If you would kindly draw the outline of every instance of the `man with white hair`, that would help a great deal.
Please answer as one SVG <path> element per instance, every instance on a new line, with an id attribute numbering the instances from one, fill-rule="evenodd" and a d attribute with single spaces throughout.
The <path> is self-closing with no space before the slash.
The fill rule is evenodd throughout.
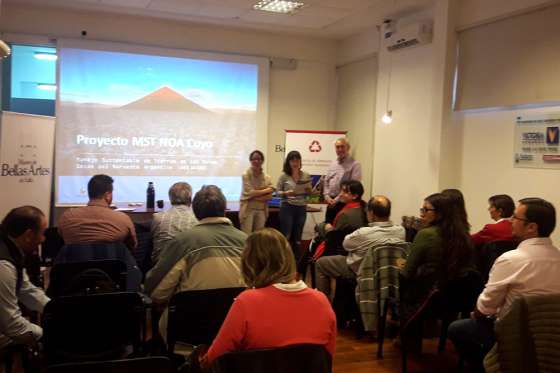
<path id="1" fill-rule="evenodd" d="M 342 181 L 347 181 L 352 180 L 361 181 L 362 178 L 361 165 L 349 155 L 350 148 L 350 144 L 346 138 L 342 137 L 335 141 L 335 150 L 337 155 L 337 159 L 333 161 L 329 167 L 324 179 L 324 185 L 323 190 L 324 200 L 328 203 L 325 221 L 331 224 L 339 210 L 345 205 L 339 202 L 338 197 L 340 190 L 340 185 Z"/>
<path id="2" fill-rule="evenodd" d="M 168 194 L 172 208 L 167 211 L 154 214 L 151 228 L 153 240 L 152 262 L 155 264 L 158 260 L 161 253 L 172 239 L 179 233 L 187 230 L 193 227 L 198 222 L 191 208 L 192 194 L 192 188 L 187 182 L 177 182 L 170 187 Z"/>

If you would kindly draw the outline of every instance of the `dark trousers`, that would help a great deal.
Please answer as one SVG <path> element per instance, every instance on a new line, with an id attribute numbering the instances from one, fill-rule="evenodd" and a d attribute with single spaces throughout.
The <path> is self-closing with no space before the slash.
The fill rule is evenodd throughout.
<path id="1" fill-rule="evenodd" d="M 306 206 L 299 206 L 283 203 L 280 208 L 279 215 L 281 233 L 285 236 L 292 246 L 296 260 L 299 259 L 301 239 L 306 218 Z"/>
<path id="2" fill-rule="evenodd" d="M 494 327 L 494 319 L 480 318 L 478 319 L 466 319 L 454 321 L 449 327 L 448 332 L 448 337 L 452 340 L 459 355 L 463 360 L 467 362 L 472 372 L 484 372 L 483 363 L 483 359 L 493 346 L 495 342 Z"/>

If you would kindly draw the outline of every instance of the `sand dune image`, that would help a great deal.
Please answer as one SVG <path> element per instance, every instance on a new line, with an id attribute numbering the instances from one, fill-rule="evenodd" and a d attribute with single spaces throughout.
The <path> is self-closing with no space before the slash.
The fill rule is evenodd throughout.
<path id="1" fill-rule="evenodd" d="M 165 86 L 141 98 L 123 106 L 119 109 L 130 110 L 139 110 L 156 111 L 175 112 L 206 113 L 212 113 L 212 112 L 193 102 L 171 88 L 166 86 Z"/>

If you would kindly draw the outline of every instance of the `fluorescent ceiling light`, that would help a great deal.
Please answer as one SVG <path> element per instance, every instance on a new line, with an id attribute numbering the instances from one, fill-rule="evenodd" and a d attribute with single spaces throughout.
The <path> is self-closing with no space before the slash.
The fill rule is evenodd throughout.
<path id="1" fill-rule="evenodd" d="M 57 60 L 57 56 L 55 53 L 41 52 L 35 52 L 33 57 L 40 60 L 55 61 Z"/>
<path id="2" fill-rule="evenodd" d="M 37 83 L 37 89 L 45 91 L 56 91 L 57 87 L 55 84 L 39 83 Z"/>
<path id="3" fill-rule="evenodd" d="M 304 3 L 302 2 L 283 0 L 261 0 L 252 7 L 256 10 L 259 10 L 271 12 L 287 14 L 291 14 L 295 12 L 299 9 L 304 6 Z"/>

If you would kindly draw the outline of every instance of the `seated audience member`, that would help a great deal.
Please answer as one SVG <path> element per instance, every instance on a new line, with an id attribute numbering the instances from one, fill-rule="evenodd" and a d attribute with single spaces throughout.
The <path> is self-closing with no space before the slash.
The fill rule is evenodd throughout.
<path id="1" fill-rule="evenodd" d="M 135 229 L 130 217 L 122 212 L 115 211 L 110 208 L 112 202 L 113 192 L 113 179 L 107 175 L 99 174 L 101 175 L 95 175 L 88 181 L 88 191 L 89 201 L 86 207 L 73 208 L 65 211 L 59 220 L 58 225 L 58 230 L 66 244 L 75 244 L 97 242 L 122 242 L 131 250 L 135 249 L 137 245 L 137 241 Z"/>
<path id="2" fill-rule="evenodd" d="M 405 229 L 399 225 L 395 225 L 389 220 L 391 211 L 391 202 L 386 196 L 374 196 L 369 201 L 367 207 L 367 217 L 369 222 L 369 226 L 360 228 L 345 237 L 343 243 L 344 249 L 348 252 L 348 256 L 336 255 L 323 257 L 318 259 L 315 266 L 317 285 L 317 289 L 323 292 L 330 298 L 330 278 L 342 277 L 351 279 L 356 278 L 361 262 L 369 249 L 375 247 L 394 244 L 403 243 L 405 238 Z"/>
<path id="3" fill-rule="evenodd" d="M 220 189 L 216 185 L 204 186 L 196 194 L 193 201 L 193 211 L 199 223 L 189 230 L 178 234 L 162 254 L 157 264 L 148 274 L 146 279 L 145 288 L 155 302 L 161 304 L 166 304 L 175 293 L 191 290 L 199 290 L 245 286 L 241 274 L 241 256 L 247 235 L 233 226 L 230 220 L 225 217 L 226 200 Z M 160 333 L 166 338 L 167 316 L 166 311 L 160 321 Z"/>
<path id="4" fill-rule="evenodd" d="M 481 231 L 471 235 L 474 245 L 477 247 L 481 246 L 486 243 L 498 241 L 509 241 L 513 240 L 512 231 L 512 224 L 510 218 L 514 212 L 515 206 L 511 197 L 507 195 L 495 195 L 490 197 L 488 201 L 489 205 L 488 209 L 490 216 L 497 223 L 485 225 Z"/>
<path id="5" fill-rule="evenodd" d="M 490 273 L 489 279 L 484 290 L 478 299 L 475 311 L 471 315 L 471 319 L 459 320 L 454 322 L 450 325 L 448 335 L 454 343 L 459 354 L 469 365 L 472 371 L 479 372 L 484 372 L 482 364 L 483 359 L 495 342 L 493 317 L 502 318 L 507 314 L 515 298 L 521 295 L 531 295 L 560 294 L 560 278 L 557 273 L 560 266 L 560 250 L 553 245 L 549 237 L 555 227 L 556 221 L 555 207 L 551 203 L 539 198 L 527 198 L 521 200 L 512 217 L 512 232 L 514 237 L 521 241 L 516 250 L 509 251 L 503 254 L 495 261 Z"/>
<path id="6" fill-rule="evenodd" d="M 264 155 L 260 150 L 255 150 L 248 155 L 252 166 L 242 175 L 242 191 L 240 199 L 240 206 L 239 217 L 241 228 L 245 233 L 249 234 L 254 231 L 264 228 L 268 215 L 268 201 L 272 198 L 272 194 L 274 190 L 270 176 L 264 173 L 262 167 L 264 160 Z"/>
<path id="7" fill-rule="evenodd" d="M 420 229 L 411 245 L 405 267 L 402 272 L 404 282 L 401 287 L 401 295 L 404 320 L 409 317 L 425 299 L 433 287 L 444 287 L 448 281 L 460 277 L 473 267 L 472 242 L 468 233 L 468 229 L 463 218 L 451 199 L 442 193 L 431 194 L 426 198 L 420 212 L 426 228 Z"/>
<path id="8" fill-rule="evenodd" d="M 450 198 L 453 206 L 458 209 L 459 215 L 462 221 L 463 225 L 467 226 L 470 232 L 470 225 L 468 222 L 468 216 L 466 210 L 464 197 L 462 193 L 459 189 L 444 189 L 441 193 L 446 196 Z"/>
<path id="9" fill-rule="evenodd" d="M 328 240 L 324 243 L 325 247 L 324 255 L 332 255 L 338 252 L 342 251 L 342 243 L 345 235 L 349 234 L 362 227 L 367 226 L 368 222 L 366 214 L 366 204 L 362 199 L 364 191 L 361 182 L 354 180 L 350 180 L 341 182 L 340 193 L 337 199 L 344 204 L 336 215 L 332 224 L 328 223 L 324 224 L 324 233 Z M 315 256 L 317 258 L 322 255 L 322 249 L 319 247 Z M 327 233 L 332 231 L 338 233 L 328 238 Z"/>
<path id="10" fill-rule="evenodd" d="M 154 214 L 151 228 L 153 241 L 152 261 L 153 265 L 157 262 L 161 253 L 173 238 L 179 233 L 187 230 L 191 228 L 198 222 L 191 209 L 192 195 L 192 188 L 187 182 L 177 182 L 170 187 L 168 194 L 172 208 L 167 211 Z"/>
<path id="11" fill-rule="evenodd" d="M 251 289 L 245 291 L 236 298 L 220 330 L 204 358 L 203 363 L 208 366 L 217 358 L 227 352 L 233 351 L 281 347 L 297 344 L 312 344 L 323 345 L 330 354 L 334 356 L 336 332 L 336 318 L 328 301 L 322 293 L 308 288 L 304 282 L 296 280 L 296 269 L 294 256 L 288 242 L 280 232 L 270 228 L 265 228 L 252 234 L 247 240 L 242 260 L 242 272 L 245 282 Z"/>
<path id="12" fill-rule="evenodd" d="M 327 232 L 333 230 L 342 231 L 351 233 L 357 229 L 367 225 L 366 208 L 365 203 L 362 199 L 364 188 L 360 181 L 354 180 L 347 181 L 343 181 L 340 187 L 341 189 L 338 197 L 340 202 L 344 203 L 343 207 L 336 215 L 332 224 L 327 223 L 325 229 Z"/>
<path id="13" fill-rule="evenodd" d="M 44 232 L 47 227 L 47 221 L 43 213 L 34 206 L 24 206 L 11 210 L 1 223 L 0 234 L 0 349 L 11 344 L 19 344 L 34 345 L 42 335 L 42 329 L 37 325 L 31 323 L 23 317 L 18 303 L 20 302 L 31 310 L 41 312 L 49 299 L 42 290 L 36 287 L 30 282 L 24 266 L 24 256 L 37 250 L 38 245 L 44 241 Z"/>

